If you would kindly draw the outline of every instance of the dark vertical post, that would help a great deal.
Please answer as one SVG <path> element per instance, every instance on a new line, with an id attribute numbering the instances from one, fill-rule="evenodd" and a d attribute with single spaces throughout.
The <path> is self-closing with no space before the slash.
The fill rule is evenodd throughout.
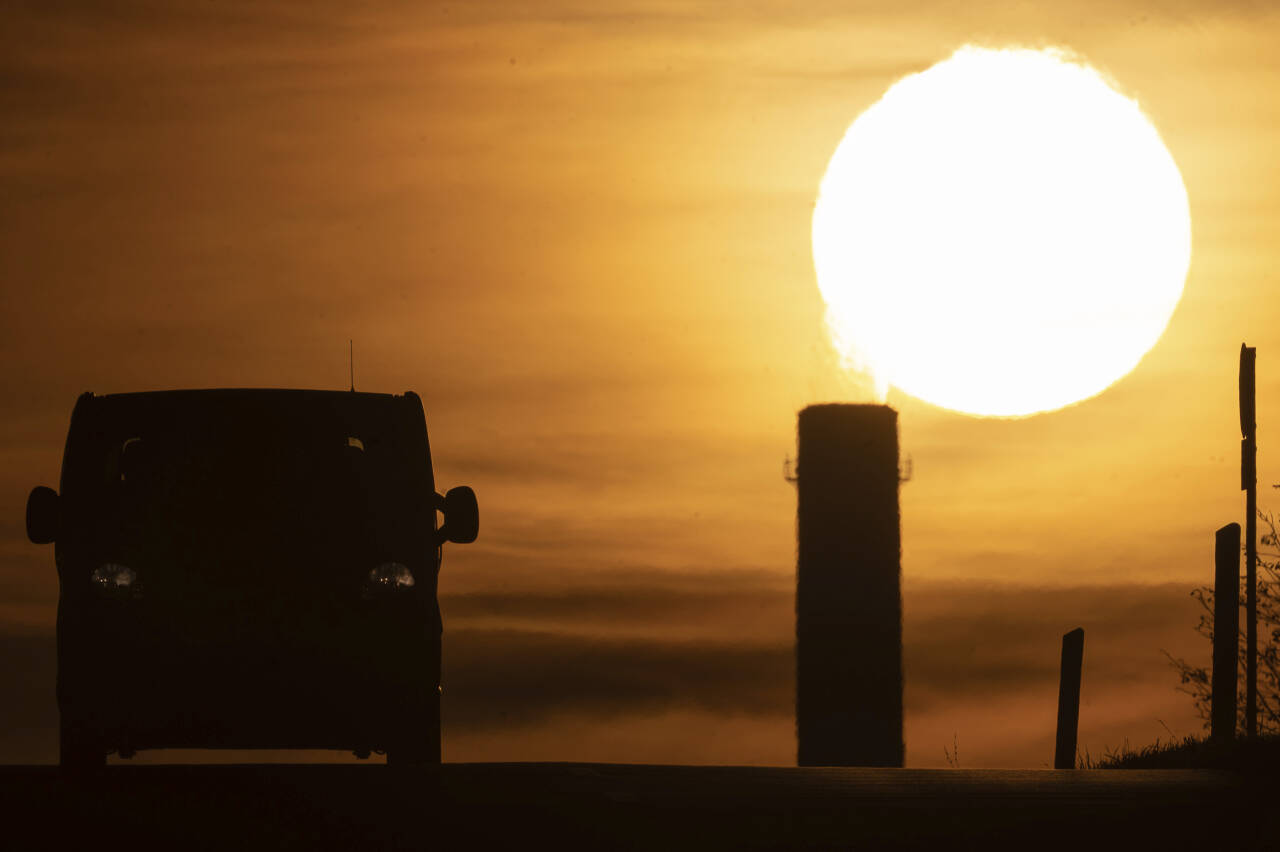
<path id="1" fill-rule="evenodd" d="M 1075 769 L 1076 757 L 1084 632 L 1082 628 L 1077 628 L 1063 635 L 1061 663 L 1056 743 L 1054 769 Z"/>
<path id="2" fill-rule="evenodd" d="M 1239 573 L 1241 529 L 1239 524 L 1231 523 L 1217 530 L 1215 543 L 1214 617 L 1211 714 L 1211 736 L 1214 740 L 1227 741 L 1234 739 L 1237 716 L 1239 610 Z"/>
<path id="3" fill-rule="evenodd" d="M 1256 460 L 1255 371 L 1256 349 L 1242 344 L 1240 356 L 1239 382 L 1240 418 L 1242 436 L 1241 488 L 1246 491 L 1245 547 L 1246 551 L 1246 686 L 1245 715 L 1246 735 L 1250 740 L 1257 736 L 1256 673 L 1257 654 L 1256 613 L 1256 570 L 1257 560 L 1256 539 L 1257 493 Z"/>
<path id="4" fill-rule="evenodd" d="M 902 690 L 902 608 L 900 584 L 899 470 L 896 410 L 883 405 L 832 404 L 807 407 L 799 413 L 797 475 L 798 502 L 797 619 L 797 681 L 796 710 L 799 765 L 902 766 L 904 757 Z"/>

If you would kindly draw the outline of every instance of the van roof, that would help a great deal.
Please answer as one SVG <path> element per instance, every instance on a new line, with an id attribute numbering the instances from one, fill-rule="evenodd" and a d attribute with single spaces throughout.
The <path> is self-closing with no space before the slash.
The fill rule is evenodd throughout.
<path id="1" fill-rule="evenodd" d="M 415 409 L 421 412 L 421 403 L 413 391 L 397 395 L 382 393 L 302 389 L 221 388 L 217 389 L 190 389 L 109 394 L 99 396 L 89 393 L 82 395 L 76 407 L 95 420 L 131 422 L 137 424 L 161 420 L 170 421 L 201 417 L 216 412 L 229 414 L 240 412 L 250 416 L 261 414 L 271 417 L 314 418 L 344 422 L 351 425 L 402 418 Z"/>
<path id="2" fill-rule="evenodd" d="M 101 395 L 89 394 L 92 398 L 124 402 L 129 401 L 172 400 L 204 401 L 259 400 L 275 397 L 282 399 L 326 399 L 330 400 L 349 399 L 387 399 L 403 395 L 349 391 L 281 388 L 211 388 L 207 389 L 182 389 L 117 393 Z"/>

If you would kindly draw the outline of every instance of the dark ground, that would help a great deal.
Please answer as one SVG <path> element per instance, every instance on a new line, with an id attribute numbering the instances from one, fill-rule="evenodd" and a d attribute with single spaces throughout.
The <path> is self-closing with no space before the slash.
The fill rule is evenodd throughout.
<path id="1" fill-rule="evenodd" d="M 1275 776 L 1205 771 L 1002 771 L 717 767 L 586 764 L 447 764 L 436 770 L 399 770 L 383 766 L 112 766 L 94 776 L 67 779 L 54 767 L 0 767 L 0 813 L 8 827 L 0 846 L 16 850 L 78 848 L 246 849 L 520 848 L 647 849 L 693 848 L 1026 849 L 1279 849 Z"/>

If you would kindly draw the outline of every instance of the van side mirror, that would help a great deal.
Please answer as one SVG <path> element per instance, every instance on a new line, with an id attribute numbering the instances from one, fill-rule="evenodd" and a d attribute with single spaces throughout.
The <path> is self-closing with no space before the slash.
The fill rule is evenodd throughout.
<path id="1" fill-rule="evenodd" d="M 442 498 L 437 494 L 437 506 L 444 514 L 444 522 L 437 534 L 440 540 L 458 543 L 472 543 L 478 535 L 478 504 L 473 490 L 465 485 L 450 489 Z"/>
<path id="2" fill-rule="evenodd" d="M 26 514 L 26 528 L 29 541 L 38 544 L 46 544 L 56 540 L 59 522 L 59 496 L 53 489 L 45 486 L 38 486 L 32 490 L 27 501 Z"/>

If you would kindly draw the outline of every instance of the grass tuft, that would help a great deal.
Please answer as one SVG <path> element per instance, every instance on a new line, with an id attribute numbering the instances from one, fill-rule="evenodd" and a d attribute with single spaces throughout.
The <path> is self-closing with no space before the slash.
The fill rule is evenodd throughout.
<path id="1" fill-rule="evenodd" d="M 1096 761 L 1085 755 L 1080 762 L 1081 768 L 1092 769 L 1214 769 L 1273 772 L 1280 767 L 1280 736 L 1265 736 L 1252 742 L 1242 739 L 1221 743 L 1193 736 L 1186 736 L 1165 741 L 1159 741 L 1135 751 L 1125 745 L 1114 751 L 1109 749 Z"/>

